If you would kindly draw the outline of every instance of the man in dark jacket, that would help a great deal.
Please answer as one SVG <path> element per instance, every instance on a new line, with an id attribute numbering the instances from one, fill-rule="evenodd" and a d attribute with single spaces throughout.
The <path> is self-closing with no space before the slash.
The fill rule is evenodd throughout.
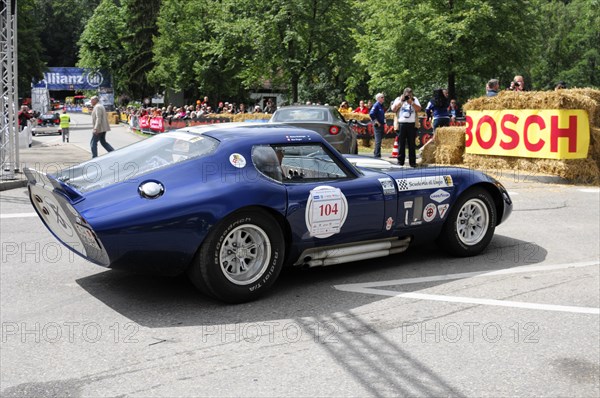
<path id="1" fill-rule="evenodd" d="M 376 101 L 369 112 L 370 118 L 373 123 L 374 127 L 374 135 L 375 139 L 374 158 L 381 158 L 381 145 L 384 134 L 385 122 L 385 110 L 383 106 L 384 98 L 384 93 L 378 93 L 375 97 Z"/>

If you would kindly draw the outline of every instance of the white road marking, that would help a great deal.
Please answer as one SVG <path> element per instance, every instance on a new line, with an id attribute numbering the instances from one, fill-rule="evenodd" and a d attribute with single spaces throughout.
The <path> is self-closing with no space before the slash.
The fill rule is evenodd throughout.
<path id="1" fill-rule="evenodd" d="M 32 217 L 36 217 L 39 215 L 38 214 L 34 212 L 35 213 L 22 213 L 4 214 L 0 214 L 0 219 L 20 218 Z"/>
<path id="2" fill-rule="evenodd" d="M 520 194 L 517 192 L 508 191 L 507 194 L 508 192 L 509 196 L 516 196 Z"/>
<path id="3" fill-rule="evenodd" d="M 553 305 L 511 301 L 501 300 L 427 294 L 379 289 L 376 287 L 391 286 L 396 286 L 420 283 L 482 277 L 554 270 L 561 269 L 587 267 L 600 265 L 599 261 L 588 261 L 586 262 L 550 265 L 526 266 L 511 268 L 488 272 L 484 271 L 414 278 L 340 285 L 334 285 L 335 289 L 342 291 L 369 294 L 426 300 L 474 304 L 553 311 L 592 314 L 600 315 L 600 308 Z"/>
<path id="4" fill-rule="evenodd" d="M 580 192 L 587 193 L 600 193 L 600 188 L 582 188 L 584 189 L 579 189 Z"/>

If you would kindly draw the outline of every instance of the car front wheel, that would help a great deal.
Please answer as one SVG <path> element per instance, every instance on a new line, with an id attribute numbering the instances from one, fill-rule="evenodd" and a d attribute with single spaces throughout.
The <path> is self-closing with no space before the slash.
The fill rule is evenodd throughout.
<path id="1" fill-rule="evenodd" d="M 465 257 L 479 254 L 487 247 L 493 236 L 497 220 L 496 208 L 493 199 L 488 191 L 484 189 L 476 187 L 465 192 L 453 206 L 445 223 L 441 234 L 438 239 L 438 243 L 445 249 L 453 255 Z"/>
<path id="2" fill-rule="evenodd" d="M 266 293 L 276 280 L 282 268 L 285 252 L 285 245 L 281 230 L 275 219 L 265 212 L 256 210 L 237 213 L 226 218 L 216 226 L 203 243 L 196 258 L 188 271 L 188 275 L 195 286 L 203 292 L 229 303 L 240 303 L 253 300 Z"/>

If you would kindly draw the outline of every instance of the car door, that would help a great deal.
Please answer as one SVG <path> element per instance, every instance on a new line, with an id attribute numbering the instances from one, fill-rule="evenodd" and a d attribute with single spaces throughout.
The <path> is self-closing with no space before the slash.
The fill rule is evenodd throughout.
<path id="1" fill-rule="evenodd" d="M 282 169 L 286 177 L 283 181 L 287 192 L 288 202 L 286 216 L 290 226 L 293 242 L 301 247 L 324 246 L 380 238 L 386 229 L 385 197 L 381 183 L 376 175 L 371 176 L 359 175 L 341 162 L 319 143 L 311 144 L 281 146 L 276 150 L 283 151 Z"/>

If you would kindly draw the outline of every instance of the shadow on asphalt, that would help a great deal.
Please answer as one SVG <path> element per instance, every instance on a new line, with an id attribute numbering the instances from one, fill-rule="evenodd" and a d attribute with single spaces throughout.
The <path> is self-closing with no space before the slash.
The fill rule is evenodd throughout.
<path id="1" fill-rule="evenodd" d="M 377 259 L 306 270 L 285 268 L 271 292 L 259 300 L 249 303 L 234 305 L 223 304 L 200 294 L 184 276 L 172 277 L 136 274 L 124 271 L 110 270 L 76 280 L 82 288 L 120 314 L 143 326 L 153 328 L 256 322 L 282 319 L 325 316 L 338 312 L 343 312 L 387 298 L 383 296 L 336 291 L 333 285 L 352 283 L 359 283 L 469 272 L 490 271 L 540 263 L 546 258 L 547 251 L 534 243 L 514 239 L 499 235 L 495 235 L 488 249 L 479 256 L 468 258 L 458 258 L 450 257 L 434 245 L 412 247 L 405 253 Z M 410 285 L 410 291 L 416 291 L 449 282 L 439 282 Z"/>

